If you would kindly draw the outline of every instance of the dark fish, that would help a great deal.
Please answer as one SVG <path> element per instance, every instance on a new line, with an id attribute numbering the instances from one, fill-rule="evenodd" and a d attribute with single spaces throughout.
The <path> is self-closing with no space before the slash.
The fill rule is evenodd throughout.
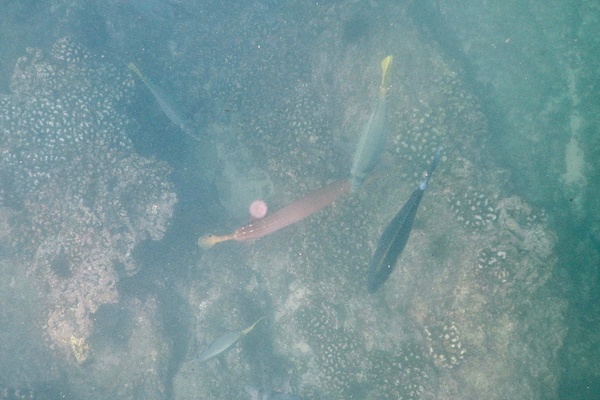
<path id="1" fill-rule="evenodd" d="M 394 268 L 398 258 L 407 244 L 415 217 L 422 198 L 427 187 L 428 181 L 435 169 L 439 160 L 441 152 L 441 147 L 437 151 L 424 179 L 419 186 L 411 195 L 409 199 L 387 226 L 379 240 L 377 248 L 369 266 L 368 281 L 368 292 L 373 293 L 387 280 Z"/>

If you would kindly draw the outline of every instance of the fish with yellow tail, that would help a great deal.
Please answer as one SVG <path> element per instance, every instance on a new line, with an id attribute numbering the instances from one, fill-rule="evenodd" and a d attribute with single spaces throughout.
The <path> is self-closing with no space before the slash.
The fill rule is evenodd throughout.
<path id="1" fill-rule="evenodd" d="M 198 240 L 198 245 L 203 248 L 209 248 L 218 243 L 231 240 L 242 241 L 256 239 L 299 221 L 322 209 L 346 193 L 350 192 L 350 182 L 347 180 L 339 180 L 323 187 L 293 202 L 272 214 L 266 216 L 242 227 L 230 234 L 221 236 L 209 235 L 202 236 Z"/>
<path id="2" fill-rule="evenodd" d="M 211 342 L 209 346 L 200 353 L 197 358 L 198 362 L 204 362 L 209 360 L 228 350 L 236 343 L 245 336 L 250 333 L 259 322 L 266 317 L 262 317 L 247 328 L 240 331 L 230 331 L 223 334 Z"/>
<path id="3" fill-rule="evenodd" d="M 146 77 L 134 63 L 130 63 L 126 66 L 138 76 L 154 97 L 160 108 L 170 121 L 176 125 L 188 136 L 199 142 L 203 143 L 197 136 L 194 130 L 191 126 L 191 122 L 180 113 L 175 105 L 175 103 L 167 93 L 159 86 Z"/>
<path id="4" fill-rule="evenodd" d="M 388 78 L 391 65 L 393 60 L 393 56 L 389 55 L 381 61 L 382 76 L 377 103 L 363 130 L 359 143 L 354 155 L 350 176 L 353 192 L 359 189 L 366 177 L 373 169 L 379 161 L 387 143 L 387 104 Z"/>

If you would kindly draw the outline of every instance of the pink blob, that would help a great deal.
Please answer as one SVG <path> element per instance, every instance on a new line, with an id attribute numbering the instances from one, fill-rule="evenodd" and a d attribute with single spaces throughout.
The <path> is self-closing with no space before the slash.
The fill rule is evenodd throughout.
<path id="1" fill-rule="evenodd" d="M 268 208 L 266 203 L 262 200 L 256 200 L 251 203 L 251 204 L 249 208 L 250 216 L 251 214 L 252 218 L 258 219 L 262 218 L 266 215 L 267 211 Z"/>

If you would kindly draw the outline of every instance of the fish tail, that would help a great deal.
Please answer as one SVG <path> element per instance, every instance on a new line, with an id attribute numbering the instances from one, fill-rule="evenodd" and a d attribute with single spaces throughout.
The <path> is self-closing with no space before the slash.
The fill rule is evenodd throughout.
<path id="1" fill-rule="evenodd" d="M 245 335 L 252 331 L 257 324 L 266 317 L 263 316 L 256 321 L 249 327 L 245 329 L 242 333 L 244 335 Z"/>
<path id="2" fill-rule="evenodd" d="M 382 77 L 380 89 L 380 95 L 384 96 L 387 95 L 387 90 L 388 82 L 387 84 L 389 69 L 393 60 L 393 56 L 391 55 L 386 56 L 381 62 L 382 73 Z"/>
<path id="3" fill-rule="evenodd" d="M 142 76 L 141 72 L 137 66 L 133 63 L 128 63 L 127 66 L 130 69 L 134 72 L 139 76 L 141 77 Z"/>
<path id="4" fill-rule="evenodd" d="M 198 244 L 201 248 L 206 249 L 210 248 L 216 244 L 222 242 L 234 239 L 234 235 L 232 234 L 230 235 L 218 236 L 210 234 L 209 235 L 205 235 L 199 238 L 198 240 Z"/>
<path id="5" fill-rule="evenodd" d="M 145 83 L 146 83 L 146 79 L 145 77 L 139 69 L 134 63 L 130 63 L 126 66 L 130 69 L 137 75 L 138 75 L 141 80 Z"/>

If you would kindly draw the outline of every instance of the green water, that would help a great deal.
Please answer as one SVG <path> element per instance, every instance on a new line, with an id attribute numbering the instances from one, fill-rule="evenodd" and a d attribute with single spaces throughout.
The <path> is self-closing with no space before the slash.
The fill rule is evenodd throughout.
<path id="1" fill-rule="evenodd" d="M 246 398 L 245 385 L 291 393 L 307 399 L 485 398 L 594 399 L 600 388 L 599 342 L 600 242 L 599 35 L 600 9 L 594 1 L 512 1 L 489 5 L 479 1 L 369 2 L 259 1 L 225 5 L 215 1 L 7 1 L 0 16 L 1 169 L 0 248 L 2 257 L 0 306 L 0 399 L 33 393 L 36 398 L 146 398 L 189 399 Z M 385 154 L 362 189 L 301 222 L 253 242 L 226 242 L 205 252 L 195 244 L 206 233 L 228 234 L 247 222 L 248 199 L 263 198 L 271 212 L 335 180 L 347 178 L 362 128 L 376 101 L 380 77 L 379 61 L 388 54 L 395 55 L 388 96 L 389 136 Z M 418 212 L 409 241 L 389 279 L 375 296 L 366 292 L 366 269 L 382 230 L 414 190 L 439 145 L 445 150 Z M 168 92 L 204 143 L 193 141 L 165 116 L 146 90 L 127 75 L 128 62 L 134 62 Z M 195 355 L 221 333 L 248 325 L 263 315 L 266 320 L 228 352 L 199 367 Z M 87 48 L 92 58 L 66 58 L 52 45 L 65 35 Z M 67 133 L 74 132 L 97 146 L 84 146 Z M 66 115 L 46 113 L 58 104 Z"/>

